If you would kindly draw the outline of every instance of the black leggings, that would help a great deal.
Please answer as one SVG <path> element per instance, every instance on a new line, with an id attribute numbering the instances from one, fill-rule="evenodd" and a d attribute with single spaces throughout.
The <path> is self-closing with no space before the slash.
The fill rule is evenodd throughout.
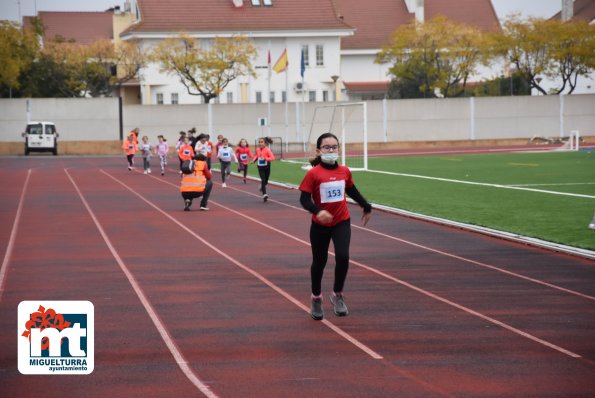
<path id="1" fill-rule="evenodd" d="M 326 227 L 312 222 L 310 230 L 310 240 L 311 244 L 313 261 L 311 267 L 311 287 L 313 296 L 319 296 L 321 293 L 321 286 L 324 269 L 326 265 L 328 257 L 328 251 L 331 239 L 334 245 L 336 264 L 333 291 L 339 293 L 343 291 L 344 285 L 348 271 L 350 239 L 351 235 L 350 220 L 348 219 L 337 224 L 331 227 Z"/>
<path id="2" fill-rule="evenodd" d="M 267 166 L 258 166 L 258 171 L 261 181 L 261 191 L 263 195 L 267 193 L 266 190 L 266 186 L 268 182 L 270 175 L 271 167 L 269 163 Z"/>
<path id="3" fill-rule="evenodd" d="M 127 156 L 127 160 L 130 168 L 131 167 L 133 166 L 133 162 L 134 154 L 128 154 Z"/>

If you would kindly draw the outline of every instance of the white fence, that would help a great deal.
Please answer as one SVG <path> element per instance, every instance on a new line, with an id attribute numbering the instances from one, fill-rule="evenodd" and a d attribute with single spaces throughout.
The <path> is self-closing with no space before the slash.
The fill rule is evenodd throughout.
<path id="1" fill-rule="evenodd" d="M 571 130 L 578 130 L 582 136 L 595 136 L 595 94 L 563 96 L 530 96 L 372 101 L 368 102 L 368 133 L 370 142 L 438 141 L 530 138 L 534 136 L 556 137 L 567 136 Z M 56 123 L 62 141 L 112 141 L 120 139 L 118 99 L 114 98 L 90 99 L 31 99 L 28 113 L 26 99 L 0 99 L 0 142 L 22 142 L 21 134 L 28 119 L 52 121 Z M 259 104 L 212 104 L 211 109 L 213 128 L 211 135 L 224 134 L 233 144 L 246 137 L 250 142 L 256 137 L 263 135 L 282 137 L 285 142 L 301 143 L 309 130 L 314 108 L 322 103 L 308 103 L 272 104 L 270 126 L 259 126 L 258 119 L 268 116 L 267 103 Z M 179 131 L 196 127 L 198 133 L 208 131 L 208 105 L 124 105 L 122 114 L 124 135 L 136 126 L 154 141 L 159 133 L 165 135 L 171 143 L 177 140 Z M 323 133 L 324 125 L 313 128 Z"/>

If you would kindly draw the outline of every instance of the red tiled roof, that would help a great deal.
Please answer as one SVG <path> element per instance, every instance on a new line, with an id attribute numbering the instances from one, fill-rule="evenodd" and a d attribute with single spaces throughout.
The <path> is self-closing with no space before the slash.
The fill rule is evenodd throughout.
<path id="1" fill-rule="evenodd" d="M 182 31 L 191 32 L 216 32 L 227 31 L 236 32 L 278 30 L 305 30 L 309 29 L 322 30 L 352 29 L 339 19 L 331 0 L 272 0 L 272 6 L 253 7 L 250 0 L 243 0 L 243 7 L 235 7 L 232 0 L 137 0 L 142 20 L 137 24 L 131 26 L 125 33 L 142 32 L 178 32 Z"/>
<path id="2" fill-rule="evenodd" d="M 368 82 L 343 82 L 344 85 L 347 91 L 356 92 L 387 92 L 390 82 L 388 81 L 372 81 Z"/>
<path id="3" fill-rule="evenodd" d="M 342 38 L 342 49 L 369 49 L 380 48 L 389 43 L 392 33 L 400 26 L 414 20 L 414 13 L 409 13 L 404 0 L 334 0 L 339 13 L 343 15 L 346 23 L 356 28 L 355 36 Z M 454 21 L 461 22 L 478 27 L 483 30 L 492 30 L 500 28 L 497 16 L 490 0 L 425 0 L 424 17 L 426 21 L 441 14 Z"/>
<path id="4" fill-rule="evenodd" d="M 588 22 L 595 20 L 595 0 L 575 0 L 573 6 L 574 7 L 572 20 L 584 20 Z M 561 11 L 554 15 L 551 19 L 561 19 Z"/>
<path id="5" fill-rule="evenodd" d="M 78 43 L 83 44 L 89 44 L 100 39 L 113 39 L 113 12 L 51 12 L 41 11 L 37 14 L 41 20 L 45 30 L 44 35 L 44 40 L 52 40 L 57 37 L 61 37 L 68 40 L 73 39 Z M 23 22 L 24 27 L 31 26 L 31 17 L 25 17 Z"/>
<path id="6" fill-rule="evenodd" d="M 409 13 L 405 4 L 404 0 L 335 0 L 338 11 L 344 18 L 343 20 L 350 25 L 356 28 L 354 36 L 342 38 L 340 46 L 344 49 L 354 49 L 379 48 L 388 43 L 392 34 L 397 27 L 407 23 L 413 19 L 414 15 Z"/>
<path id="7" fill-rule="evenodd" d="M 499 30 L 500 26 L 498 18 L 492 4 L 491 0 L 425 0 L 425 19 L 429 20 L 440 15 L 444 16 L 451 20 L 480 28 L 485 31 L 492 31 Z"/>

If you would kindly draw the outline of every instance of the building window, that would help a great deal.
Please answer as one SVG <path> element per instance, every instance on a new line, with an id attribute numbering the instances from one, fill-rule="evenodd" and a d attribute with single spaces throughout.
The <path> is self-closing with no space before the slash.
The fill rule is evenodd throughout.
<path id="1" fill-rule="evenodd" d="M 304 62 L 304 66 L 307 67 L 309 66 L 309 49 L 308 45 L 303 45 L 302 48 L 302 55 Z"/>
<path id="2" fill-rule="evenodd" d="M 260 0 L 251 0 L 252 7 L 253 6 L 260 6 L 261 4 L 260 5 Z"/>
<path id="3" fill-rule="evenodd" d="M 309 102 L 315 102 L 316 100 L 316 91 L 310 91 L 308 92 L 309 98 Z"/>
<path id="4" fill-rule="evenodd" d="M 215 96 L 212 100 L 213 103 L 218 104 L 220 103 L 220 98 L 218 95 L 216 98 Z"/>
<path id="5" fill-rule="evenodd" d="M 328 100 L 329 96 L 328 91 L 324 90 L 323 92 L 322 90 L 323 98 L 323 102 L 328 102 Z"/>
<path id="6" fill-rule="evenodd" d="M 231 92 L 227 92 L 226 95 L 226 102 L 230 104 L 233 103 L 233 93 Z"/>
<path id="7" fill-rule="evenodd" d="M 254 102 L 258 103 L 262 103 L 262 92 L 258 91 L 254 94 L 256 95 L 256 101 Z"/>
<path id="8" fill-rule="evenodd" d="M 268 6 L 272 6 L 272 0 L 251 0 L 252 7 L 253 6 L 262 6 L 260 5 Z"/>
<path id="9" fill-rule="evenodd" d="M 272 0 L 262 0 L 264 6 L 272 6 Z"/>
<path id="10" fill-rule="evenodd" d="M 160 105 L 164 104 L 163 95 L 162 93 L 157 93 L 156 96 L 156 103 Z"/>
<path id="11" fill-rule="evenodd" d="M 171 104 L 177 104 L 179 103 L 178 94 L 179 93 L 171 93 Z"/>
<path id="12" fill-rule="evenodd" d="M 287 101 L 287 93 L 286 91 L 282 91 L 282 103 L 288 102 Z"/>
<path id="13" fill-rule="evenodd" d="M 270 103 L 274 103 L 275 101 L 275 92 L 273 91 L 272 90 L 269 94 L 269 101 Z"/>
<path id="14" fill-rule="evenodd" d="M 319 66 L 323 66 L 324 64 L 324 56 L 323 45 L 316 45 L 316 65 Z"/>

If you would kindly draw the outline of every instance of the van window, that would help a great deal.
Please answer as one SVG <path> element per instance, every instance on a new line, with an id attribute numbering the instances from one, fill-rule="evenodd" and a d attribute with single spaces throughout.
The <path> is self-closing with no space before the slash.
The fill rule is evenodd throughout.
<path id="1" fill-rule="evenodd" d="M 46 125 L 46 130 L 45 134 L 54 134 L 56 132 L 55 129 L 55 125 Z"/>
<path id="2" fill-rule="evenodd" d="M 28 125 L 27 128 L 27 133 L 30 134 L 42 135 L 43 131 L 43 128 L 41 124 L 37 124 L 35 125 Z"/>

